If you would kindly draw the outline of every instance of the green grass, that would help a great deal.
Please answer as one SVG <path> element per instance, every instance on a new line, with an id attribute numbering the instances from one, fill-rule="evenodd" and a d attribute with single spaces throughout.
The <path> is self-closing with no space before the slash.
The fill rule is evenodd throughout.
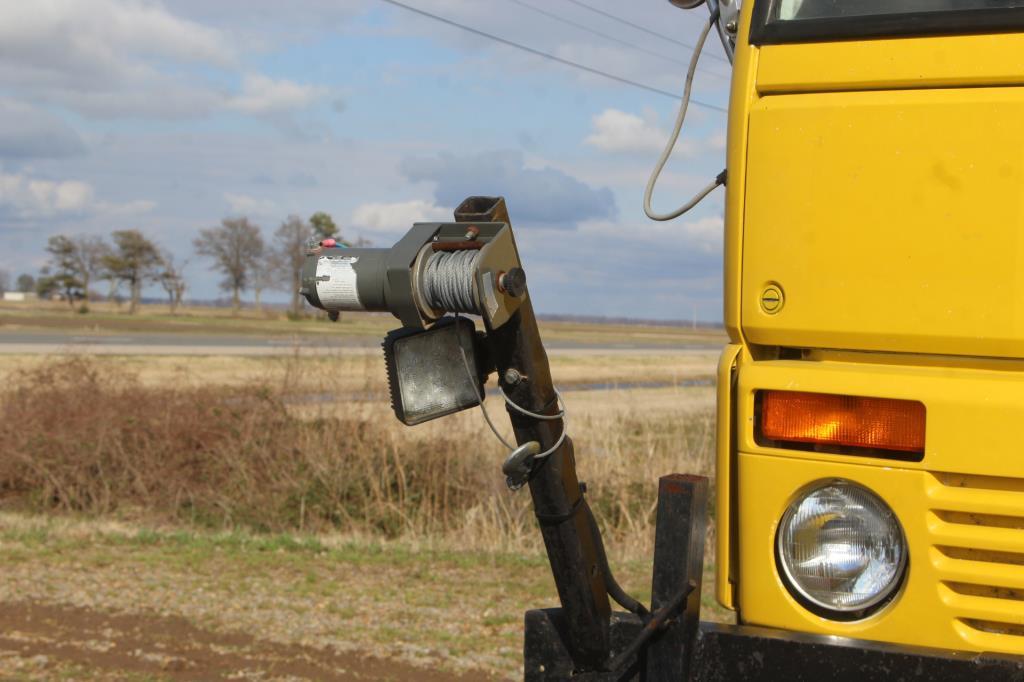
<path id="1" fill-rule="evenodd" d="M 471 569 L 485 567 L 505 569 L 547 568 L 545 557 L 503 553 L 465 552 L 440 549 L 421 549 L 406 545 L 371 541 L 342 541 L 327 545 L 322 537 L 286 533 L 262 534 L 241 530 L 226 532 L 176 529 L 168 530 L 141 529 L 134 531 L 101 531 L 87 534 L 69 533 L 65 524 L 42 517 L 30 525 L 0 526 L 0 541 L 6 545 L 2 560 L 10 560 L 13 552 L 26 556 L 46 554 L 81 553 L 82 558 L 101 563 L 116 560 L 121 549 L 128 549 L 137 560 L 163 562 L 199 562 L 215 559 L 228 559 L 250 565 L 264 565 L 272 567 L 295 567 L 315 556 L 317 562 L 335 562 L 359 568 L 385 565 L 416 570 L 428 565 L 443 564 L 450 568 Z M 315 574 L 306 572 L 306 582 L 315 582 Z"/>
<path id="2" fill-rule="evenodd" d="M 39 591 L 50 599 L 84 580 L 93 585 L 92 603 L 114 610 L 181 609 L 179 614 L 208 628 L 273 633 L 275 624 L 316 619 L 302 637 L 336 641 L 368 651 L 403 649 L 434 652 L 455 667 L 466 666 L 516 677 L 520 659 L 523 611 L 558 604 L 545 556 L 419 548 L 409 545 L 296 534 L 262 534 L 250 532 L 208 532 L 171 528 L 136 528 L 57 517 L 30 517 L 0 514 L 0 567 L 15 590 Z M 620 582 L 639 599 L 649 603 L 649 557 L 612 561 Z M 713 603 L 712 565 L 706 566 L 703 619 L 727 620 L 732 616 Z"/>

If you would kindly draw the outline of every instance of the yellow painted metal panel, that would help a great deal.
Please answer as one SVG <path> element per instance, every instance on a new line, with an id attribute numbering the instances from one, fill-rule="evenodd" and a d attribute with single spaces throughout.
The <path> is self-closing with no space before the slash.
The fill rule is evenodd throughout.
<path id="1" fill-rule="evenodd" d="M 737 344 L 726 346 L 720 358 L 717 371 L 716 478 L 716 503 L 715 520 L 717 532 L 716 539 L 716 597 L 724 608 L 734 609 L 734 588 L 736 567 L 733 559 L 735 536 L 732 523 L 734 501 L 732 492 L 735 445 L 734 398 L 734 372 L 737 358 L 743 347 Z"/>
<path id="2" fill-rule="evenodd" d="M 949 579 L 965 583 L 981 582 L 982 584 L 1015 589 L 1024 589 L 1024 571 L 1021 566 L 1010 564 L 1000 564 L 989 561 L 972 561 L 952 559 L 937 550 L 931 550 L 930 555 L 931 560 L 937 571 Z"/>
<path id="3" fill-rule="evenodd" d="M 739 430 L 737 448 L 744 452 L 776 454 L 799 459 L 835 462 L 849 461 L 852 456 L 764 447 L 755 443 L 755 391 L 769 389 L 841 394 L 922 401 L 926 408 L 926 433 L 924 461 L 899 463 L 902 468 L 1024 479 L 1024 373 L 1018 369 L 1019 362 L 991 360 L 982 369 L 976 360 L 967 368 L 944 366 L 904 366 L 873 362 L 874 355 L 848 353 L 845 360 L 787 360 L 742 362 L 738 371 L 737 412 Z M 1013 503 L 994 491 L 985 503 L 984 512 L 995 513 Z M 891 467 L 893 461 L 879 458 L 855 458 L 878 467 Z M 951 489 L 944 496 L 954 498 L 964 493 Z M 852 360 L 859 355 L 860 363 Z"/>
<path id="4" fill-rule="evenodd" d="M 758 344 L 962 355 L 1024 357 L 1024 125 L 1024 88 L 975 88 L 782 95 L 762 97 L 750 114 L 742 262 L 742 326 L 746 340 Z M 785 301 L 773 315 L 766 312 L 761 295 L 774 283 L 781 287 Z"/>
<path id="5" fill-rule="evenodd" d="M 724 323 L 731 342 L 737 343 L 742 340 L 740 321 L 741 262 L 747 151 L 747 132 L 750 108 L 756 100 L 754 81 L 757 70 L 758 49 L 750 47 L 742 37 L 736 47 L 733 64 L 728 121 L 727 146 L 727 161 L 728 179 L 726 187 L 724 245 Z M 738 35 L 745 38 L 749 33 L 753 3 L 749 3 L 741 10 L 741 22 Z"/>
<path id="6" fill-rule="evenodd" d="M 869 89 L 900 89 L 930 87 L 957 87 L 991 85 L 1024 85 L 1024 33 L 1003 34 L 903 38 L 884 40 L 844 41 L 763 46 L 760 50 L 757 90 L 762 93 L 813 91 L 843 91 Z"/>

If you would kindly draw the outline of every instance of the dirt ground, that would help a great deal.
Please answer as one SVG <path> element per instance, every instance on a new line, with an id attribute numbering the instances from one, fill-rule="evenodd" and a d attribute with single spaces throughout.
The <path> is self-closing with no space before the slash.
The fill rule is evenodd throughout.
<path id="1" fill-rule="evenodd" d="M 29 601 L 0 603 L 0 675 L 3 679 L 46 680 L 52 679 L 197 680 L 227 679 L 246 680 L 308 680 L 378 682 L 413 679 L 428 682 L 495 679 L 486 673 L 460 674 L 415 667 L 382 659 L 330 651 L 306 646 L 281 644 L 238 633 L 227 634 L 196 627 L 183 617 L 148 614 L 113 614 L 91 609 Z"/>
<path id="2" fill-rule="evenodd" d="M 544 556 L 495 554 L 402 544 L 389 545 L 338 536 L 271 536 L 145 528 L 133 524 L 1 513 L 0 526 L 0 680 L 425 680 L 520 680 L 523 611 L 558 604 Z M 612 560 L 623 587 L 644 601 L 649 600 L 650 557 Z M 726 620 L 730 615 L 714 606 L 713 566 L 706 566 L 703 619 Z"/>

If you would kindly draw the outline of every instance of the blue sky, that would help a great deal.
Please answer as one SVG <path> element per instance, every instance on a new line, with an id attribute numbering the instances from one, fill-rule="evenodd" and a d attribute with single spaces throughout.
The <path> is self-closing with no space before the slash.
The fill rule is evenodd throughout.
<path id="1" fill-rule="evenodd" d="M 195 234 L 226 216 L 247 215 L 270 234 L 287 215 L 329 211 L 348 237 L 363 236 L 379 246 L 389 246 L 417 220 L 447 220 L 460 197 L 499 192 L 507 197 L 535 303 L 541 312 L 675 319 L 721 320 L 722 190 L 691 214 L 667 224 L 651 223 L 641 212 L 642 189 L 675 115 L 677 101 L 554 63 L 375 0 L 182 0 L 159 3 L 145 0 L 0 0 L 0 267 L 14 275 L 44 266 L 46 238 L 54 234 L 106 234 L 115 229 L 139 228 L 187 265 L 190 298 L 219 297 L 218 277 L 190 248 Z M 664 90 L 680 93 L 689 49 L 609 19 L 567 0 L 406 0 L 408 4 L 546 52 Z M 693 106 L 683 137 L 656 193 L 656 209 L 675 208 L 724 167 L 725 115 Z M 588 4 L 692 45 L 707 14 L 704 10 L 685 12 L 662 0 L 629 3 L 586 0 Z M 720 46 L 709 41 L 694 97 L 721 106 L 727 105 L 728 71 Z M 622 45 L 533 11 L 527 4 L 630 44 Z"/>

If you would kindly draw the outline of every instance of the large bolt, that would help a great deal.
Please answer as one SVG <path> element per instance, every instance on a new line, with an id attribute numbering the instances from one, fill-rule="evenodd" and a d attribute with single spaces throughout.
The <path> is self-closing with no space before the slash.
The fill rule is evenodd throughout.
<path id="1" fill-rule="evenodd" d="M 523 295 L 526 291 L 526 280 L 525 271 L 519 267 L 514 267 L 507 272 L 500 274 L 498 280 L 498 284 L 499 290 L 513 297 L 518 297 Z"/>

